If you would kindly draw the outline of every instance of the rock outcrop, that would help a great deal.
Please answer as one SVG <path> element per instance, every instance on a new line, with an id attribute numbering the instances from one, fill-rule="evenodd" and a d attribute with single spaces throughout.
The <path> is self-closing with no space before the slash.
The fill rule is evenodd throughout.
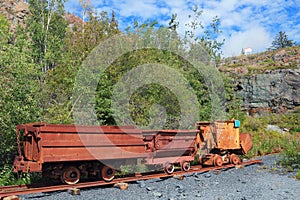
<path id="1" fill-rule="evenodd" d="M 242 100 L 242 107 L 249 112 L 250 115 L 261 114 L 266 112 L 283 113 L 289 110 L 293 110 L 296 106 L 300 106 L 300 69 L 282 69 L 278 70 L 267 71 L 262 74 L 254 74 L 250 76 L 243 76 L 238 79 L 236 83 L 236 87 L 235 91 L 237 96 Z"/>
<path id="2" fill-rule="evenodd" d="M 26 18 L 30 15 L 28 2 L 27 4 L 24 0 L 0 0 L 0 15 L 2 15 L 10 22 L 11 26 L 11 31 L 14 31 L 17 26 L 20 25 L 21 27 L 25 27 L 26 23 Z M 73 30 L 74 26 L 81 27 L 83 23 L 82 19 L 77 16 L 67 13 L 69 14 L 65 14 L 65 18 L 68 23 L 68 27 L 72 30 Z"/>
<path id="3" fill-rule="evenodd" d="M 282 49 L 275 51 L 271 51 L 258 54 L 229 58 L 225 59 L 219 66 L 220 71 L 228 74 L 234 78 L 235 92 L 236 97 L 242 100 L 242 108 L 247 111 L 250 115 L 261 114 L 266 112 L 283 113 L 287 111 L 295 109 L 295 107 L 300 106 L 300 47 L 292 47 L 290 48 Z"/>
<path id="4" fill-rule="evenodd" d="M 13 31 L 19 25 L 23 27 L 25 26 L 25 17 L 29 15 L 29 11 L 28 4 L 23 0 L 0 0 L 0 14 L 4 16 L 11 24 L 11 30 Z"/>

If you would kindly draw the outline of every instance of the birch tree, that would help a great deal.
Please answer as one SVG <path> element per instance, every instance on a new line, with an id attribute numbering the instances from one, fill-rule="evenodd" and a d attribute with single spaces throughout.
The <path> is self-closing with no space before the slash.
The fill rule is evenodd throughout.
<path id="1" fill-rule="evenodd" d="M 40 67 L 43 73 L 54 67 L 61 56 L 61 52 L 63 41 L 65 34 L 66 25 L 64 17 L 64 4 L 65 0 L 28 0 L 30 12 L 31 14 L 27 23 L 29 33 L 31 38 L 33 42 L 33 47 L 32 49 L 34 60 Z"/>

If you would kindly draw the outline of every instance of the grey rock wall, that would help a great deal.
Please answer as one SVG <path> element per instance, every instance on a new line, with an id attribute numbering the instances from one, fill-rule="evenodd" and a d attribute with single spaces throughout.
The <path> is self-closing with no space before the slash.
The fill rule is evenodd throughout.
<path id="1" fill-rule="evenodd" d="M 270 70 L 265 72 L 261 74 L 255 74 L 248 76 L 242 76 L 237 80 L 235 90 L 236 96 L 242 99 L 242 107 L 249 112 L 249 114 L 267 112 L 283 113 L 288 110 L 291 110 L 300 105 L 300 69 L 283 69 L 279 70 Z"/>

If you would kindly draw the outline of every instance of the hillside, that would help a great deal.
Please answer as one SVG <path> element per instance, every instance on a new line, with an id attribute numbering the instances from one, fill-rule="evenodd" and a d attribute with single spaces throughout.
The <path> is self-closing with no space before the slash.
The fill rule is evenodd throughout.
<path id="1" fill-rule="evenodd" d="M 269 51 L 257 54 L 227 58 L 222 61 L 218 67 L 220 71 L 229 75 L 234 78 L 235 92 L 237 98 L 241 99 L 242 106 L 243 110 L 248 111 L 249 115 L 262 114 L 267 112 L 278 113 L 284 113 L 296 109 L 300 104 L 300 46 L 273 51 Z"/>
<path id="2" fill-rule="evenodd" d="M 255 54 L 247 55 L 243 55 L 236 57 L 230 57 L 222 60 L 218 67 L 219 67 L 220 71 L 233 75 L 241 76 L 242 75 L 249 75 L 261 73 L 265 73 L 271 70 L 286 69 L 300 69 L 300 46 L 290 47 L 291 48 L 282 49 Z"/>

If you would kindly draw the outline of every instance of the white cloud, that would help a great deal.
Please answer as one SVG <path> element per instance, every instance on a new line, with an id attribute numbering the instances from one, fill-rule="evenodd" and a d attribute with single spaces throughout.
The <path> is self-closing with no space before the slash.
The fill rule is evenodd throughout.
<path id="1" fill-rule="evenodd" d="M 254 28 L 241 32 L 235 32 L 226 38 L 226 42 L 223 49 L 225 58 L 226 57 L 231 56 L 236 56 L 241 54 L 242 48 L 246 48 L 248 47 L 252 48 L 253 52 L 253 53 L 258 52 L 264 51 L 267 49 L 266 48 L 270 47 L 272 41 L 269 33 L 262 27 L 252 27 Z"/>

